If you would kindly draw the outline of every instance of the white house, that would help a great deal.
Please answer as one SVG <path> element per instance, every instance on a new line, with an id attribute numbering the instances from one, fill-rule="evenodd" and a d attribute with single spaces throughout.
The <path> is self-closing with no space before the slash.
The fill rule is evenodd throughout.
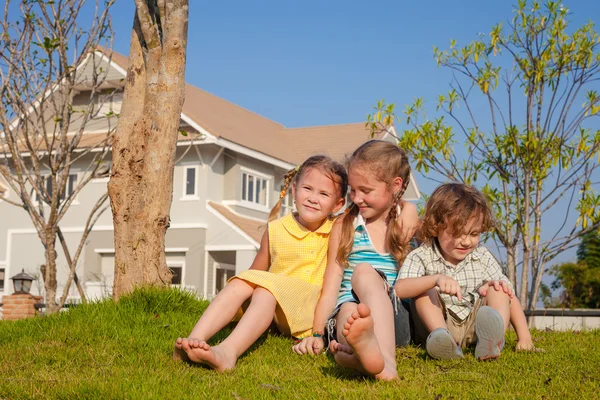
<path id="1" fill-rule="evenodd" d="M 282 125 L 193 86 L 187 84 L 180 128 L 187 132 L 187 137 L 180 134 L 175 168 L 171 222 L 166 238 L 167 263 L 174 273 L 173 283 L 191 288 L 201 296 L 211 297 L 219 291 L 230 276 L 249 267 L 256 253 L 269 211 L 278 198 L 284 173 L 313 154 L 326 154 L 342 162 L 345 155 L 370 138 L 363 123 L 297 128 L 287 128 Z M 8 279 L 23 269 L 30 274 L 39 275 L 40 265 L 44 263 L 44 250 L 26 211 L 0 200 L 0 295 L 12 294 L 12 285 Z M 77 269 L 81 281 L 90 288 L 101 286 L 106 294 L 112 286 L 114 255 L 112 215 L 109 210 L 101 216 L 88 238 Z M 86 218 L 95 202 L 106 189 L 108 178 L 101 177 L 93 180 L 82 190 L 62 221 L 61 228 L 73 249 L 78 244 Z M 103 67 L 107 74 L 106 87 L 118 89 L 108 107 L 115 113 L 119 112 L 127 64 L 126 56 L 115 53 L 110 58 L 104 49 L 98 49 L 95 54 L 103 59 Z M 106 133 L 107 125 L 106 119 L 86 125 L 86 140 L 82 140 L 83 145 L 91 144 Z M 59 286 L 68 271 L 66 260 L 58 255 Z M 419 191 L 413 179 L 405 195 L 406 199 L 418 199 Z M 86 104 L 86 85 L 82 84 L 73 104 Z M 293 205 L 288 195 L 283 212 L 289 212 Z M 0 179 L 0 188 L 10 200 L 11 194 Z M 73 181 L 79 178 L 78 168 L 73 168 Z M 83 159 L 79 171 L 84 171 L 88 164 Z M 43 285 L 39 281 L 32 291 L 41 290 Z M 393 134 L 383 138 L 393 142 Z M 74 287 L 70 292 L 76 296 Z"/>

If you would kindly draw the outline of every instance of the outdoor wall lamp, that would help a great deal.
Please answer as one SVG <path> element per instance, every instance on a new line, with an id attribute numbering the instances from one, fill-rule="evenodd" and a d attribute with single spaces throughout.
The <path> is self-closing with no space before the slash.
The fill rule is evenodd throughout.
<path id="1" fill-rule="evenodd" d="M 32 282 L 35 278 L 25 273 L 23 268 L 22 272 L 9 279 L 13 280 L 14 290 L 15 294 L 28 294 L 31 288 Z"/>

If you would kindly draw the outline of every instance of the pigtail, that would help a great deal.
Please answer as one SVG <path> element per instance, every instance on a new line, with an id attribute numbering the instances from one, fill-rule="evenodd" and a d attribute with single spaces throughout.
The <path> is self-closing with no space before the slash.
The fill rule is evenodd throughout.
<path id="1" fill-rule="evenodd" d="M 286 194 L 289 187 L 298 173 L 298 168 L 294 168 L 287 172 L 284 177 L 284 185 L 282 190 L 279 195 L 279 199 L 274 206 L 270 212 L 268 222 L 272 221 L 278 218 L 282 207 L 282 201 Z"/>
<path id="2" fill-rule="evenodd" d="M 359 212 L 359 208 L 355 203 L 351 203 L 346 210 L 343 217 L 340 242 L 337 255 L 337 260 L 342 266 L 347 267 L 348 263 L 348 257 L 352 249 L 354 240 L 354 221 Z"/>
<path id="3" fill-rule="evenodd" d="M 388 216 L 386 243 L 390 253 L 396 261 L 398 268 L 399 268 L 410 250 L 410 246 L 409 244 L 410 238 L 405 237 L 403 233 L 403 227 L 399 219 L 400 213 L 399 214 L 401 200 L 403 195 L 408 187 L 409 179 L 404 180 L 401 189 L 396 194 Z"/>

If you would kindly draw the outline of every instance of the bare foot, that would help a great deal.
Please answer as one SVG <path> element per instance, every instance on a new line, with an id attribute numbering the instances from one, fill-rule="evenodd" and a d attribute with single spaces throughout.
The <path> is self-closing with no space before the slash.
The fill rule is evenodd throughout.
<path id="1" fill-rule="evenodd" d="M 398 379 L 398 373 L 396 368 L 389 368 L 386 366 L 383 371 L 382 370 L 379 374 L 375 375 L 375 378 L 379 380 L 391 381 L 397 379 Z"/>
<path id="2" fill-rule="evenodd" d="M 356 370 L 360 372 L 367 373 L 362 366 L 360 360 L 355 356 L 354 352 L 350 346 L 346 345 L 340 343 L 333 339 L 330 344 L 329 348 L 332 353 L 337 364 L 344 367 Z"/>
<path id="3" fill-rule="evenodd" d="M 196 363 L 205 364 L 218 371 L 223 372 L 234 368 L 236 364 L 237 358 L 235 354 L 225 347 L 219 345 L 214 347 L 210 346 L 206 341 L 186 338 L 182 340 L 182 347 L 190 361 Z"/>
<path id="4" fill-rule="evenodd" d="M 376 375 L 380 373 L 384 370 L 385 364 L 384 358 L 374 333 L 374 325 L 370 310 L 368 306 L 364 304 L 359 304 L 356 311 L 350 316 L 344 325 L 343 334 L 355 355 L 359 360 L 365 372 L 370 375 Z"/>
<path id="5" fill-rule="evenodd" d="M 183 361 L 189 361 L 189 359 L 185 351 L 182 346 L 183 342 L 183 338 L 178 338 L 175 344 L 174 350 L 173 353 L 173 358 L 174 360 Z"/>

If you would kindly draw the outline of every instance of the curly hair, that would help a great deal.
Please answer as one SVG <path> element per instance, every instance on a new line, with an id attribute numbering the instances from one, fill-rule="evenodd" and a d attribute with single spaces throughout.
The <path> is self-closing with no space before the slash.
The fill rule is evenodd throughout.
<path id="1" fill-rule="evenodd" d="M 449 229 L 451 235 L 457 237 L 464 233 L 463 231 L 466 225 L 474 218 L 478 218 L 481 223 L 481 232 L 487 232 L 493 228 L 494 224 L 492 213 L 489 205 L 484 195 L 476 189 L 468 185 L 460 183 L 447 183 L 436 188 L 427 202 L 418 235 L 419 239 L 427 243 L 433 243 L 434 239 L 444 230 Z"/>
<path id="2" fill-rule="evenodd" d="M 282 205 L 282 200 L 290 186 L 294 181 L 298 181 L 311 170 L 316 169 L 328 176 L 334 183 L 338 190 L 339 199 L 344 197 L 348 189 L 348 177 L 345 167 L 340 163 L 324 155 L 316 155 L 310 157 L 302 163 L 299 167 L 289 170 L 284 177 L 284 185 L 277 202 L 272 209 L 269 216 L 269 221 L 276 219 L 280 213 Z"/>
<path id="3" fill-rule="evenodd" d="M 397 217 L 401 198 L 405 192 L 410 180 L 410 166 L 405 151 L 390 142 L 379 140 L 370 140 L 356 149 L 346 162 L 348 169 L 360 168 L 372 173 L 377 179 L 390 185 L 394 178 L 400 177 L 403 183 L 401 189 L 394 194 L 391 207 L 388 215 L 386 243 L 390 253 L 399 266 L 410 250 L 410 246 L 406 238 L 402 234 L 402 227 Z M 337 255 L 338 262 L 346 267 L 348 263 L 348 257 L 352 249 L 354 232 L 353 222 L 359 212 L 358 207 L 352 202 L 346 210 L 342 226 L 341 240 Z"/>

